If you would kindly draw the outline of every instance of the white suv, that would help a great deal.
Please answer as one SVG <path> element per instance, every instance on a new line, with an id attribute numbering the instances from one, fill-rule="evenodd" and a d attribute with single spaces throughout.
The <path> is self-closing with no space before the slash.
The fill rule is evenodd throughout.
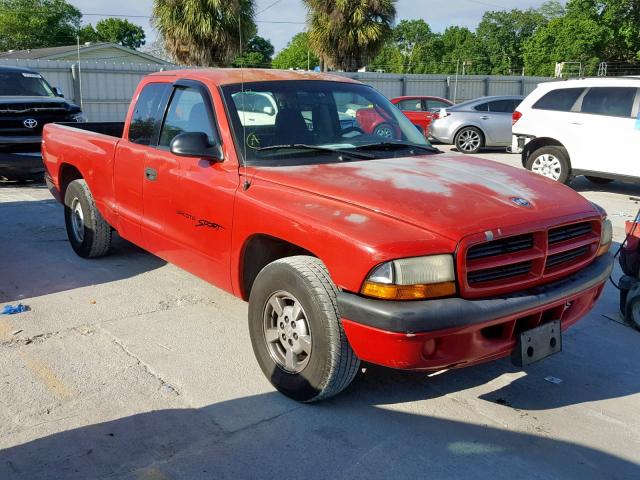
<path id="1" fill-rule="evenodd" d="M 519 106 L 513 115 L 512 140 L 511 150 L 515 153 L 521 153 L 523 166 L 532 171 L 567 184 L 573 176 L 584 175 L 593 182 L 604 183 L 616 179 L 640 181 L 640 111 L 640 77 L 616 77 L 612 78 L 592 78 L 540 84 Z"/>

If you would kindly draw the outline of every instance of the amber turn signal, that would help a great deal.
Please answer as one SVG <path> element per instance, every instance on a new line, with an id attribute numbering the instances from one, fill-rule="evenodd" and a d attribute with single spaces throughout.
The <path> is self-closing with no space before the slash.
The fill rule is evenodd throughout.
<path id="1" fill-rule="evenodd" d="M 609 251 L 612 244 L 610 242 L 606 244 L 600 246 L 597 252 L 597 255 L 598 257 L 605 254 Z"/>
<path id="2" fill-rule="evenodd" d="M 401 285 L 383 284 L 371 282 L 365 282 L 361 293 L 366 296 L 386 300 L 415 300 L 445 297 L 456 294 L 456 289 L 455 282 L 449 282 L 425 285 Z"/>

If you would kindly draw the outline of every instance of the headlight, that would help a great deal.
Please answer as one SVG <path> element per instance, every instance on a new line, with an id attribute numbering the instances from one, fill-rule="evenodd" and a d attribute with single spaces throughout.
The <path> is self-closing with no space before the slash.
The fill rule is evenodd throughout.
<path id="1" fill-rule="evenodd" d="M 88 120 L 86 116 L 81 112 L 79 113 L 73 114 L 72 117 L 71 117 L 74 122 L 80 123 L 84 123 L 88 122 Z"/>
<path id="2" fill-rule="evenodd" d="M 600 245 L 596 256 L 600 256 L 608 252 L 611 246 L 613 233 L 612 228 L 612 224 L 610 220 L 605 217 L 602 223 Z"/>
<path id="3" fill-rule="evenodd" d="M 455 278 L 455 270 L 453 256 L 447 254 L 403 259 L 386 262 L 373 269 L 364 283 L 361 292 L 364 296 L 388 300 L 412 300 L 450 296 L 456 293 Z"/>

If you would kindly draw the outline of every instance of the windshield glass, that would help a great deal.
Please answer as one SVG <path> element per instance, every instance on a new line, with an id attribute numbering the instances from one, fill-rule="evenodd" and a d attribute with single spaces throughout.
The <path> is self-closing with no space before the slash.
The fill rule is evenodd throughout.
<path id="1" fill-rule="evenodd" d="M 51 88 L 45 80 L 38 73 L 22 72 L 0 72 L 0 96 L 34 96 L 51 97 L 55 96 Z"/>
<path id="2" fill-rule="evenodd" d="M 435 150 L 415 126 L 386 98 L 369 86 L 364 85 L 327 81 L 292 80 L 288 81 L 275 81 L 228 85 L 222 88 L 240 154 L 248 164 L 273 166 L 299 164 L 308 164 L 396 157 L 411 155 L 433 154 Z"/>

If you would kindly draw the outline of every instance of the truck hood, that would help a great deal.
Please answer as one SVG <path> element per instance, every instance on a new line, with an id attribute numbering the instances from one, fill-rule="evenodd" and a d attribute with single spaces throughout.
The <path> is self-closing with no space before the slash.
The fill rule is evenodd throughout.
<path id="1" fill-rule="evenodd" d="M 75 111 L 80 111 L 80 107 L 62 98 L 58 97 L 30 96 L 4 96 L 6 97 L 0 96 L 0 110 L 7 111 L 22 111 L 29 108 L 47 109 L 48 108 L 64 109 L 70 112 Z"/>
<path id="2" fill-rule="evenodd" d="M 561 222 L 563 217 L 598 215 L 595 207 L 572 189 L 551 180 L 524 170 L 472 157 L 450 154 L 435 155 L 316 165 L 268 168 L 255 168 L 254 177 L 359 207 L 406 222 L 456 241 L 467 235 L 498 228 L 537 222 L 554 221 Z"/>

